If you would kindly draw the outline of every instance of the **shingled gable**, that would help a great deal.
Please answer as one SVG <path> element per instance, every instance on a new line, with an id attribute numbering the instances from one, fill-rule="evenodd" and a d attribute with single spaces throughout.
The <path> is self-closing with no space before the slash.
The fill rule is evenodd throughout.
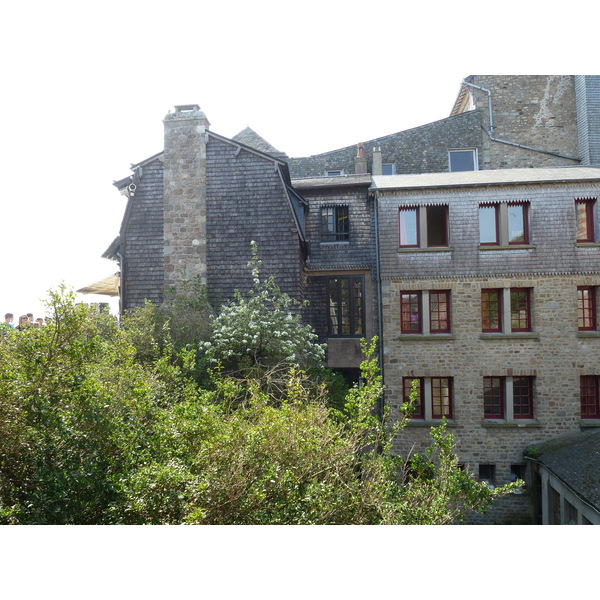
<path id="1" fill-rule="evenodd" d="M 288 158 L 285 153 L 278 150 L 252 129 L 249 127 L 246 128 L 234 136 L 233 136 L 232 140 L 244 144 L 245 146 L 253 148 L 267 154 L 269 154 L 278 158 Z"/>

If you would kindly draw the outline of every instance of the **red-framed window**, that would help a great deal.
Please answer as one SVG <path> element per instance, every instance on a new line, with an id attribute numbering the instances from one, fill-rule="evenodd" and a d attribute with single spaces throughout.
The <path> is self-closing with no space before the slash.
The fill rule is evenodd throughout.
<path id="1" fill-rule="evenodd" d="M 443 291 L 431 290 L 429 293 L 429 306 L 430 328 L 430 333 L 450 333 L 450 291 Z"/>
<path id="2" fill-rule="evenodd" d="M 432 205 L 428 206 L 419 206 L 399 207 L 399 244 L 401 248 L 412 248 L 447 247 L 449 238 L 448 211 L 448 205 Z M 420 221 L 424 219 L 424 239 L 421 239 Z"/>
<path id="3" fill-rule="evenodd" d="M 513 414 L 515 419 L 529 419 L 533 417 L 533 379 L 530 377 L 513 377 Z"/>
<path id="4" fill-rule="evenodd" d="M 484 377 L 483 381 L 484 411 L 484 418 L 489 419 L 504 419 L 505 413 L 505 381 L 504 377 Z"/>
<path id="5" fill-rule="evenodd" d="M 406 291 L 401 293 L 401 333 L 408 334 L 415 334 L 422 333 L 422 295 L 421 291 Z"/>
<path id="6" fill-rule="evenodd" d="M 529 288 L 511 288 L 510 293 L 510 308 L 511 332 L 527 332 L 531 331 L 531 294 Z"/>
<path id="7" fill-rule="evenodd" d="M 599 382 L 599 376 L 588 376 L 580 376 L 580 390 L 581 412 L 581 419 L 600 419 L 600 405 Z"/>
<path id="8" fill-rule="evenodd" d="M 597 329 L 596 308 L 596 288 L 591 286 L 581 286 L 577 288 L 578 296 L 578 329 L 581 331 L 594 331 Z"/>
<path id="9" fill-rule="evenodd" d="M 407 377 L 403 377 L 403 398 L 404 402 L 408 402 L 410 398 L 410 394 L 412 393 L 412 384 L 415 380 L 418 382 L 415 389 L 416 395 L 411 418 L 422 419 L 424 418 L 424 408 L 423 404 L 424 392 L 424 378 Z"/>
<path id="10" fill-rule="evenodd" d="M 595 242 L 594 227 L 594 216 L 596 199 L 575 199 L 576 217 L 576 242 Z"/>
<path id="11" fill-rule="evenodd" d="M 452 418 L 452 378 L 446 377 L 431 377 L 431 384 L 432 410 L 432 419 L 440 419 L 444 417 L 448 418 Z"/>
<path id="12" fill-rule="evenodd" d="M 480 205 L 479 210 L 480 240 L 480 245 L 499 245 L 499 204 L 493 204 L 491 205 Z"/>
<path id="13" fill-rule="evenodd" d="M 502 332 L 502 289 L 482 289 L 481 294 L 482 332 L 491 333 L 497 333 Z"/>
<path id="14" fill-rule="evenodd" d="M 510 202 L 507 207 L 508 243 L 510 245 L 529 244 L 529 203 L 525 202 Z"/>
<path id="15" fill-rule="evenodd" d="M 419 224 L 419 214 L 420 212 L 418 207 L 401 207 L 399 211 L 399 243 L 400 247 L 420 247 Z"/>

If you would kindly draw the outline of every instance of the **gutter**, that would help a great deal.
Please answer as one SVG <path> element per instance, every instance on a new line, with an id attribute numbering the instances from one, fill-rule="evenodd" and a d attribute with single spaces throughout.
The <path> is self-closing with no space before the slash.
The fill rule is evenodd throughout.
<path id="1" fill-rule="evenodd" d="M 463 84 L 479 90 L 487 94 L 488 96 L 489 118 L 490 126 L 489 124 L 489 129 L 486 133 L 491 141 L 515 147 L 549 155 L 568 160 L 571 160 L 580 163 L 581 159 L 537 148 L 532 147 L 509 141 L 500 139 L 494 137 L 494 133 L 495 127 L 493 123 L 492 102 L 491 91 L 482 87 L 476 85 L 463 80 Z"/>

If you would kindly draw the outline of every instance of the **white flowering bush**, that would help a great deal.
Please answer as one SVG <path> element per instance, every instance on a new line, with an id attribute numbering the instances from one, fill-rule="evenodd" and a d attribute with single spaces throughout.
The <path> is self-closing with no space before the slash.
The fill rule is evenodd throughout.
<path id="1" fill-rule="evenodd" d="M 272 276 L 263 282 L 260 277 L 261 262 L 258 256 L 258 250 L 256 242 L 251 242 L 252 258 L 247 267 L 252 269 L 253 287 L 246 295 L 236 292 L 235 300 L 223 306 L 218 316 L 213 319 L 213 332 L 210 341 L 204 343 L 204 350 L 211 361 L 231 370 L 242 368 L 269 367 L 282 363 L 297 367 L 322 366 L 325 358 L 325 346 L 318 343 L 317 336 L 311 326 L 301 322 L 300 312 L 301 304 L 280 290 Z"/>

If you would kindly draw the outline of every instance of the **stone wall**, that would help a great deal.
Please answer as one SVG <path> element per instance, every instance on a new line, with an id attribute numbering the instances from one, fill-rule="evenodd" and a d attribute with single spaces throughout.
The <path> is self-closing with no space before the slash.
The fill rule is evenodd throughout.
<path id="1" fill-rule="evenodd" d="M 576 101 L 573 75 L 479 75 L 468 79 L 470 83 L 491 91 L 492 111 L 494 128 L 493 137 L 505 141 L 576 159 L 580 157 L 578 141 Z M 556 166 L 576 166 L 579 161 L 492 141 L 483 133 L 483 144 L 482 169 L 493 169 Z M 489 95 L 471 87 L 475 108 L 481 110 L 485 130 L 489 132 Z"/>

